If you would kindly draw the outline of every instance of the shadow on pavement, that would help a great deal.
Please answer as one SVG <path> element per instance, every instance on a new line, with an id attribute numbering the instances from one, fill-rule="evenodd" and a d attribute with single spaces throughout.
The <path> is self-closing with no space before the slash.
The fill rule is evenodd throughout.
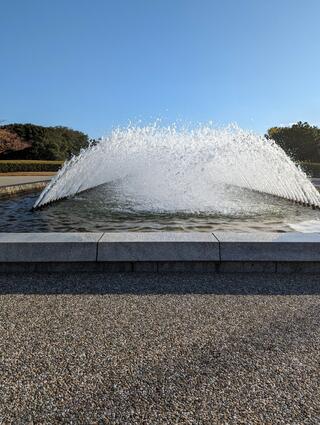
<path id="1" fill-rule="evenodd" d="M 240 295 L 316 295 L 320 294 L 320 275 L 312 274 L 263 274 L 259 273 L 213 274 L 170 273 L 166 274 L 130 273 L 124 274 L 90 273 L 34 273 L 30 274 L 0 274 L 0 295 L 11 294 L 43 294 L 47 295 L 64 294 L 95 294 L 99 295 L 110 294 L 152 295 L 163 294 L 193 294 Z"/>

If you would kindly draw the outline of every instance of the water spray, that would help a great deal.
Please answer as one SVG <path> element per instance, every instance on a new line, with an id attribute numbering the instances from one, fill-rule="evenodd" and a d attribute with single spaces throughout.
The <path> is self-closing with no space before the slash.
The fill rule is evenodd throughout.
<path id="1" fill-rule="evenodd" d="M 143 195 L 146 205 L 152 207 L 156 206 L 165 211 L 183 210 L 192 212 L 197 211 L 204 211 L 220 201 L 217 192 L 218 187 L 224 190 L 236 187 L 274 196 L 315 208 L 320 208 L 320 194 L 305 174 L 274 141 L 232 125 L 224 128 L 216 128 L 211 125 L 200 125 L 195 128 L 171 126 L 164 127 L 157 123 L 145 127 L 131 126 L 127 128 L 114 130 L 110 135 L 84 150 L 67 162 L 40 195 L 34 205 L 36 209 L 95 187 L 116 181 L 120 182 L 133 199 Z"/>

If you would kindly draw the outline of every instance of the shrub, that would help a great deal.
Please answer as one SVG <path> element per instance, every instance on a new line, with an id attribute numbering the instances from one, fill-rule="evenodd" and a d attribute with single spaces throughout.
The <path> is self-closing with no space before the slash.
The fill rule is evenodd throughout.
<path id="1" fill-rule="evenodd" d="M 0 173 L 19 172 L 55 172 L 59 170 L 63 163 L 63 161 L 44 161 L 22 160 L 0 160 Z"/>

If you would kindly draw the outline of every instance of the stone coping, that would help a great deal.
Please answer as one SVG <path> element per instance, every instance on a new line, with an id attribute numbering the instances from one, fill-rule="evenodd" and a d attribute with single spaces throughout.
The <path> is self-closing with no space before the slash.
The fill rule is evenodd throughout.
<path id="1" fill-rule="evenodd" d="M 4 186 L 0 186 L 0 197 L 8 197 L 15 194 L 23 192 L 30 192 L 34 191 L 43 190 L 46 186 L 49 183 L 46 181 L 39 181 L 35 182 L 21 184 L 17 184 Z"/>
<path id="2" fill-rule="evenodd" d="M 288 233 L 242 233 L 220 232 L 215 232 L 215 236 L 219 242 L 221 260 L 224 261 L 320 261 L 320 233 L 300 233 L 296 232 Z"/>
<path id="3" fill-rule="evenodd" d="M 127 262 L 132 263 L 155 262 L 209 262 L 213 263 L 260 262 L 320 262 L 320 233 L 237 233 L 229 232 L 195 233 L 162 232 L 152 233 L 75 233 L 0 233 L 0 263 L 10 262 L 14 263 L 69 262 Z"/>

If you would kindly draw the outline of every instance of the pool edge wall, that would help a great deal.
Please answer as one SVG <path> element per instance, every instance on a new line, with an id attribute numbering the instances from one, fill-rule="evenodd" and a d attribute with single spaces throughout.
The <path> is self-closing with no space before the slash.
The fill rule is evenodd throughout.
<path id="1" fill-rule="evenodd" d="M 7 198 L 18 194 L 44 190 L 43 189 L 47 186 L 48 182 L 49 181 L 36 181 L 38 182 L 22 183 L 17 184 L 2 186 L 0 188 L 0 198 Z"/>
<path id="2" fill-rule="evenodd" d="M 203 233 L 178 233 L 172 232 L 150 233 L 101 233 L 0 233 L 0 273 L 19 272 L 149 272 L 153 273 L 178 272 L 212 273 L 237 272 L 284 273 L 320 273 L 320 233 L 241 233 L 225 232 Z"/>

